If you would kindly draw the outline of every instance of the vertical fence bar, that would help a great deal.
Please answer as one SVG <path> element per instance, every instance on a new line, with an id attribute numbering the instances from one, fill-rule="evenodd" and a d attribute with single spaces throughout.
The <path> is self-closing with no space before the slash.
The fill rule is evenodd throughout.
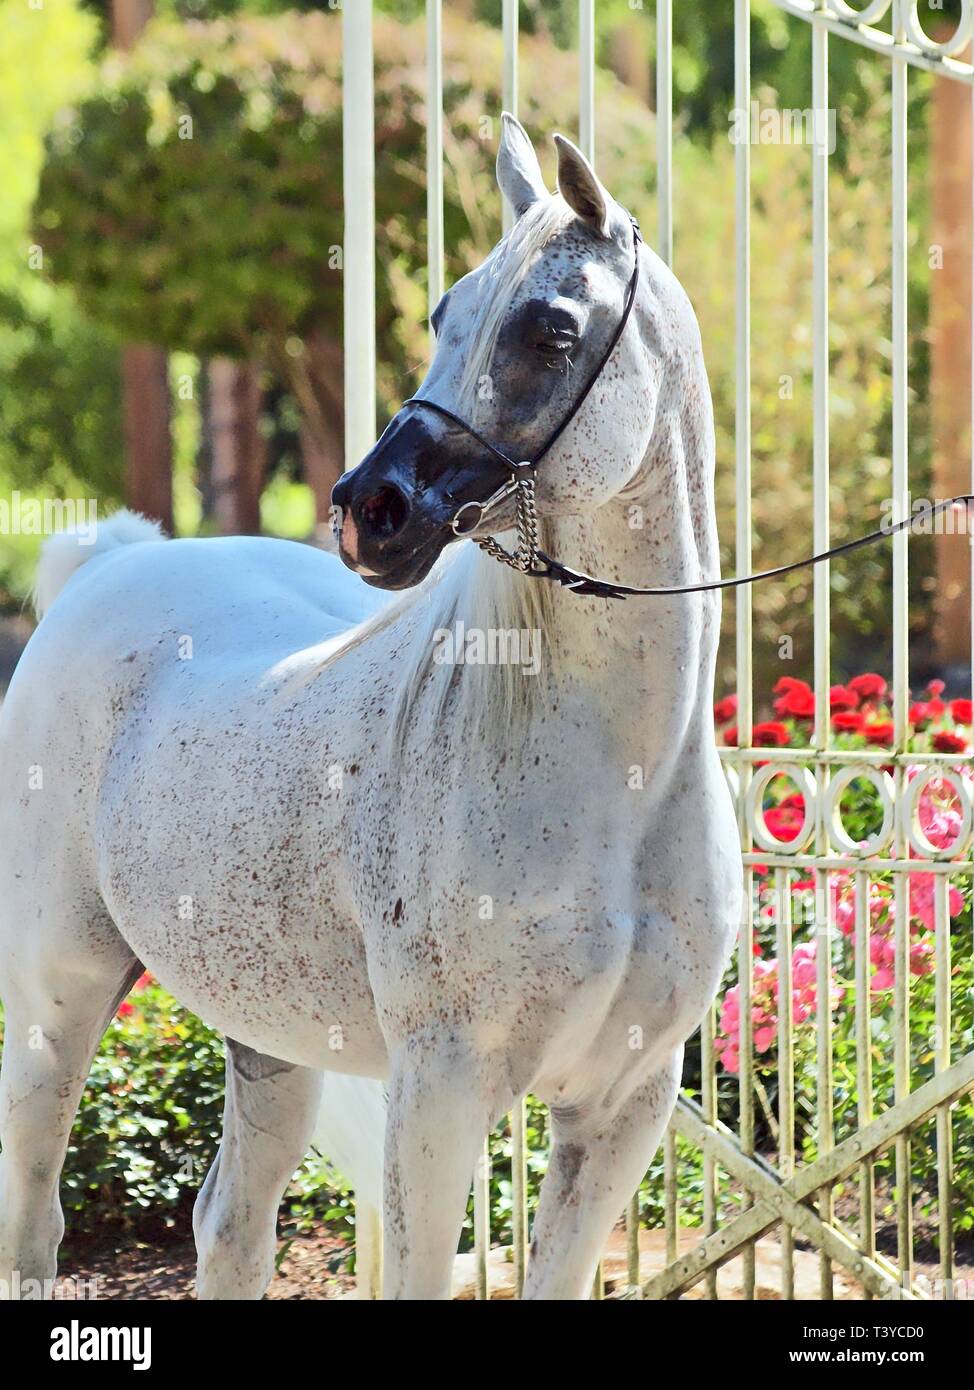
<path id="1" fill-rule="evenodd" d="M 518 49 L 519 27 L 519 0 L 502 0 L 503 63 L 502 88 L 504 109 L 514 116 L 518 114 Z"/>
<path id="2" fill-rule="evenodd" d="M 815 552 L 828 550 L 830 529 L 829 508 L 829 351 L 828 52 L 828 32 L 821 15 L 826 0 L 816 0 L 817 12 L 812 18 L 813 203 L 813 535 Z M 829 905 L 829 874 L 815 871 L 816 894 L 818 987 L 817 1036 L 818 1077 L 817 1094 L 819 1154 L 832 1147 L 831 928 Z M 830 735 L 830 566 L 826 563 L 815 567 L 813 595 L 815 721 L 814 738 L 816 750 L 826 750 Z M 833 1297 L 832 1264 L 823 1252 L 821 1256 L 821 1298 Z M 833 1221 L 833 1194 L 830 1186 L 818 1193 L 819 1217 L 828 1224 Z M 828 778 L 827 767 L 816 760 L 815 774 L 819 805 L 824 802 Z M 828 852 L 827 828 L 821 823 L 816 832 L 817 853 Z"/>
<path id="3" fill-rule="evenodd" d="M 444 292 L 443 134 L 442 0 L 427 0 L 427 114 L 426 137 L 427 171 L 427 247 L 428 307 L 431 315 Z"/>
<path id="4" fill-rule="evenodd" d="M 678 1255 L 678 1188 L 676 1142 L 676 1128 L 672 1121 L 668 1124 L 664 1137 L 664 1207 L 665 1257 L 668 1264 L 675 1262 Z"/>
<path id="5" fill-rule="evenodd" d="M 658 242 L 657 253 L 671 267 L 673 262 L 672 154 L 672 0 L 657 0 L 656 19 L 656 102 L 657 152 Z"/>
<path id="6" fill-rule="evenodd" d="M 753 1156 L 755 1141 L 754 1068 L 752 1001 L 753 993 L 753 920 L 751 910 L 751 901 L 753 890 L 753 872 L 749 868 L 745 872 L 745 889 L 748 902 L 745 919 L 741 927 L 738 952 L 739 1014 L 739 1126 L 741 1146 L 745 1154 Z M 742 1251 L 744 1299 L 754 1299 L 755 1281 L 755 1247 L 752 1241 Z M 742 1195 L 742 1210 L 754 1204 L 746 1189 Z"/>
<path id="7" fill-rule="evenodd" d="M 736 467 L 736 572 L 743 575 L 752 569 L 750 358 L 750 146 L 748 136 L 735 145 L 736 355 L 735 441 Z M 739 1094 L 740 1098 L 740 1140 L 746 1154 L 754 1153 L 754 1104 L 752 1015 L 753 873 L 749 868 L 745 873 L 745 907 L 739 942 L 740 1040 Z M 750 586 L 737 589 L 736 622 L 736 652 L 739 747 L 751 745 L 753 721 L 752 680 L 752 610 Z M 746 116 L 736 124 L 749 128 L 746 115 L 750 110 L 750 0 L 735 0 L 735 109 Z M 755 1253 L 753 1243 L 744 1248 L 744 1297 L 753 1299 L 755 1282 Z M 742 847 L 750 848 L 744 808 L 751 765 L 743 763 L 740 770 Z M 752 1204 L 745 1192 L 743 1206 Z"/>
<path id="8" fill-rule="evenodd" d="M 503 0 L 502 7 L 503 60 L 502 83 L 502 97 L 503 109 L 516 117 L 518 109 L 518 47 L 519 25 L 519 0 Z M 508 206 L 506 198 L 503 202 L 503 229 L 505 233 L 510 230 L 514 219 L 513 210 Z"/>
<path id="9" fill-rule="evenodd" d="M 812 19 L 813 194 L 813 548 L 816 554 L 828 550 L 830 541 L 829 494 L 829 277 L 828 31 L 820 15 L 826 0 L 817 0 L 818 12 Z M 815 747 L 821 751 L 828 747 L 830 732 L 830 567 L 827 561 L 814 568 L 814 639 Z"/>
<path id="10" fill-rule="evenodd" d="M 578 12 L 579 20 L 579 143 L 582 151 L 594 167 L 595 161 L 595 9 L 594 0 L 579 0 Z M 593 1298 L 600 1299 L 604 1296 L 604 1279 L 603 1266 L 600 1260 L 596 1273 L 593 1288 Z"/>
<path id="11" fill-rule="evenodd" d="M 473 1189 L 474 1220 L 475 1282 L 475 1296 L 477 1300 L 489 1300 L 488 1261 L 490 1246 L 490 1161 L 489 1137 L 486 1137 L 475 1171 Z"/>
<path id="12" fill-rule="evenodd" d="M 736 344 L 735 448 L 736 452 L 736 574 L 750 573 L 752 565 L 751 486 L 750 337 L 750 146 L 746 137 L 735 145 Z M 744 585 L 736 590 L 736 651 L 739 747 L 751 745 L 753 721 L 752 677 L 752 608 L 751 587 Z M 750 0 L 735 0 L 735 106 L 738 112 L 750 112 L 750 55 L 749 48 Z M 749 764 L 742 765 L 740 805 L 743 812 Z"/>
<path id="13" fill-rule="evenodd" d="M 362 0 L 343 9 L 343 197 L 344 217 L 343 252 L 344 398 L 344 464 L 347 469 L 358 463 L 375 443 L 376 413 L 375 374 L 375 237 L 372 0 Z"/>
<path id="14" fill-rule="evenodd" d="M 795 1114 L 793 1036 L 792 927 L 791 877 L 788 871 L 780 868 L 775 871 L 777 955 L 778 961 L 778 1082 L 779 1170 L 783 1182 L 789 1182 L 794 1175 L 795 1157 Z M 781 1231 L 781 1297 L 786 1300 L 794 1300 L 794 1240 L 792 1227 L 782 1222 Z"/>
<path id="15" fill-rule="evenodd" d="M 905 520 L 909 513 L 907 393 L 908 389 L 907 284 L 907 117 L 907 62 L 898 52 L 892 56 L 892 235 L 891 254 L 892 276 L 892 376 L 893 380 L 892 447 L 893 521 Z M 903 749 L 909 733 L 908 712 L 909 663 L 908 648 L 908 530 L 902 530 L 892 537 L 893 561 L 893 708 L 896 748 Z M 899 43 L 905 40 L 904 0 L 894 0 L 894 35 Z"/>
<path id="16" fill-rule="evenodd" d="M 657 253 L 670 266 L 672 261 L 672 0 L 657 0 L 656 13 L 656 106 L 657 152 L 658 242 Z M 676 1139 L 676 1128 L 671 1120 L 664 1135 L 664 1210 L 665 1256 L 667 1263 L 675 1262 L 679 1252 L 678 1225 L 678 1185 Z"/>
<path id="17" fill-rule="evenodd" d="M 579 0 L 579 116 L 580 148 L 590 162 L 595 164 L 595 109 L 594 96 L 595 74 L 595 11 L 594 0 Z"/>
<path id="18" fill-rule="evenodd" d="M 908 217 L 907 212 L 908 65 L 901 52 L 894 51 L 891 61 L 892 105 L 891 130 L 892 182 L 892 367 L 893 393 L 892 428 L 892 521 L 904 520 L 909 513 L 907 393 L 908 389 L 907 282 Z M 903 872 L 895 874 L 894 1098 L 897 1103 L 905 1099 L 910 1089 L 909 999 L 909 878 Z M 896 749 L 904 750 L 909 733 L 908 712 L 909 659 L 908 638 L 908 531 L 904 530 L 893 536 L 893 587 L 892 610 L 893 646 L 893 717 Z M 900 1133 L 896 1140 L 897 1231 L 898 1259 L 903 1287 L 912 1285 L 912 1212 L 910 1170 L 910 1141 L 907 1133 Z M 898 45 L 906 40 L 905 0 L 893 0 L 893 37 Z M 896 766 L 897 795 L 902 798 L 906 789 L 903 767 Z M 907 847 L 901 826 L 897 857 L 906 857 Z"/>
<path id="19" fill-rule="evenodd" d="M 516 1293 L 519 1298 L 523 1288 L 526 1270 L 528 1246 L 527 1185 L 526 1109 L 526 1100 L 522 1097 L 515 1105 L 510 1117 L 511 1131 L 512 1197 L 512 1238 Z"/>
<path id="20" fill-rule="evenodd" d="M 946 874 L 936 874 L 934 878 L 935 952 L 935 1028 L 934 1069 L 936 1075 L 950 1067 L 951 1047 L 951 956 L 949 898 L 949 880 Z M 940 1270 L 945 1299 L 953 1298 L 953 1160 L 951 1115 L 949 1104 L 938 1108 L 936 1119 L 938 1214 L 938 1229 L 940 1252 Z"/>
<path id="21" fill-rule="evenodd" d="M 873 1120 L 871 1010 L 870 987 L 870 937 L 869 874 L 860 872 L 855 875 L 855 917 L 854 936 L 856 1068 L 857 1088 L 857 1116 L 859 1127 L 863 1128 Z M 876 1251 L 874 1161 L 871 1155 L 863 1159 L 859 1168 L 860 1218 L 860 1249 L 867 1258 L 874 1259 Z M 870 1298 L 871 1294 L 866 1290 L 865 1297 Z"/>
<path id="22" fill-rule="evenodd" d="M 637 1189 L 630 1202 L 626 1215 L 627 1261 L 627 1285 L 630 1290 L 638 1289 L 640 1282 L 640 1258 L 639 1237 L 640 1215 L 639 1194 Z"/>
<path id="23" fill-rule="evenodd" d="M 717 1088 L 714 1044 L 716 1035 L 716 1004 L 712 1004 L 705 1015 L 701 1031 L 701 1054 L 702 1106 L 707 1124 L 715 1127 L 717 1118 Z M 715 1160 L 709 1155 L 705 1155 L 703 1163 L 703 1230 L 705 1238 L 717 1229 L 718 1198 L 719 1194 L 717 1166 Z M 704 1280 L 707 1299 L 716 1299 L 718 1295 L 716 1268 L 710 1267 Z"/>
<path id="24" fill-rule="evenodd" d="M 817 1074 L 816 1098 L 818 1155 L 823 1156 L 834 1147 L 833 1101 L 833 1060 L 832 1037 L 833 1018 L 832 961 L 832 918 L 828 871 L 816 868 L 814 875 L 816 902 L 816 1040 Z M 823 1249 L 820 1253 L 820 1298 L 830 1301 L 834 1296 L 832 1262 Z M 830 1184 L 818 1190 L 818 1215 L 824 1223 L 830 1224 L 834 1218 L 833 1190 Z"/>

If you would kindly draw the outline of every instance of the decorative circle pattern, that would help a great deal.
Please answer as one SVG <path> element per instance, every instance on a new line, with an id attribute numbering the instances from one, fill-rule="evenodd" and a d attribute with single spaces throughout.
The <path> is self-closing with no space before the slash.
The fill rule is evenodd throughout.
<path id="1" fill-rule="evenodd" d="M 846 0 L 827 0 L 826 7 L 839 17 L 852 22 L 858 25 L 873 24 L 882 19 L 889 10 L 892 0 L 870 0 L 861 10 L 857 9 Z"/>
<path id="2" fill-rule="evenodd" d="M 880 854 L 888 847 L 895 830 L 895 785 L 892 777 L 881 769 L 867 765 L 849 765 L 840 769 L 831 777 L 825 793 L 824 802 L 825 823 L 832 846 L 840 852 L 863 856 Z M 852 783 L 859 778 L 869 781 L 875 789 L 879 798 L 883 816 L 881 827 L 863 842 L 854 841 L 847 832 L 842 821 L 841 804 L 842 796 Z"/>
<path id="3" fill-rule="evenodd" d="M 936 41 L 930 38 L 923 28 L 919 16 L 919 0 L 911 0 L 906 7 L 905 25 L 909 39 L 926 53 L 941 57 L 953 56 L 966 46 L 971 39 L 974 15 L 972 11 L 972 0 L 961 0 L 961 13 L 955 32 L 944 40 Z"/>
<path id="4" fill-rule="evenodd" d="M 775 854 L 798 854 L 805 848 L 813 836 L 816 822 L 816 788 L 814 776 L 807 767 L 781 763 L 769 762 L 756 771 L 747 789 L 745 808 L 749 834 L 761 849 Z M 796 837 L 789 841 L 782 841 L 772 834 L 765 820 L 763 806 L 764 795 L 771 782 L 780 776 L 792 781 L 803 796 L 804 806 L 803 822 Z"/>
<path id="5" fill-rule="evenodd" d="M 974 826 L 974 808 L 971 801 L 971 791 L 965 779 L 956 768 L 937 765 L 929 765 L 916 771 L 904 788 L 899 801 L 899 812 L 901 819 L 901 829 L 915 855 L 922 859 L 933 860 L 950 860 L 961 857 L 968 848 Z M 961 822 L 957 837 L 949 846 L 941 848 L 931 843 L 921 827 L 919 817 L 919 798 L 924 789 L 933 781 L 946 782 L 955 794 L 959 803 Z"/>

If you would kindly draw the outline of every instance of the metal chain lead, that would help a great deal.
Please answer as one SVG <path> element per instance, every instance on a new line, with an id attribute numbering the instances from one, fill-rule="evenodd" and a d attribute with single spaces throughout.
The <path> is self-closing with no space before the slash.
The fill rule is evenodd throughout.
<path id="1" fill-rule="evenodd" d="M 490 556 L 523 573 L 530 573 L 535 569 L 539 547 L 539 523 L 536 506 L 534 478 L 519 478 L 515 484 L 515 518 L 518 540 L 516 549 L 513 553 L 508 551 L 492 537 L 474 538 L 479 548 Z"/>

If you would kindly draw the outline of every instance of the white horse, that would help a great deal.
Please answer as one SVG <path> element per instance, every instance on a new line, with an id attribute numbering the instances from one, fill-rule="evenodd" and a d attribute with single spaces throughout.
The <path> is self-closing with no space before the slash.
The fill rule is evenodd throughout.
<path id="1" fill-rule="evenodd" d="M 606 1238 L 651 1160 L 675 1101 L 684 1045 L 714 995 L 738 923 L 741 871 L 734 814 L 715 748 L 711 708 L 720 601 L 713 593 L 606 604 L 513 572 L 465 542 L 438 565 L 458 503 L 487 496 L 501 481 L 496 461 L 442 417 L 410 407 L 395 418 L 371 454 L 340 485 L 343 557 L 375 587 L 367 588 L 334 558 L 298 544 L 262 539 L 163 541 L 146 521 L 121 513 L 87 549 L 68 536 L 47 543 L 37 584 L 42 620 L 16 672 L 0 722 L 0 989 L 7 1014 L 0 1108 L 0 1277 L 51 1278 L 62 1228 L 57 1182 L 76 1108 L 101 1032 L 142 967 L 229 1039 L 224 1137 L 195 1209 L 200 1296 L 260 1298 L 272 1273 L 278 1201 L 313 1137 L 325 1075 L 337 1074 L 322 1142 L 352 1169 L 372 1151 L 377 1082 L 387 1087 L 383 1189 L 385 1298 L 445 1298 L 474 1166 L 486 1133 L 528 1089 L 551 1105 L 553 1146 L 536 1219 L 524 1297 L 584 1299 Z M 439 347 L 422 391 L 525 459 L 567 413 L 618 324 L 633 263 L 631 223 L 572 144 L 558 137 L 558 195 L 549 195 L 524 130 L 505 117 L 497 179 L 518 220 L 485 264 L 453 286 L 434 317 Z M 537 496 L 549 552 L 623 583 L 680 585 L 717 576 L 711 408 L 696 319 L 669 268 L 642 246 L 635 310 L 596 387 L 539 470 Z M 422 585 L 391 603 L 373 588 L 402 588 Z"/>

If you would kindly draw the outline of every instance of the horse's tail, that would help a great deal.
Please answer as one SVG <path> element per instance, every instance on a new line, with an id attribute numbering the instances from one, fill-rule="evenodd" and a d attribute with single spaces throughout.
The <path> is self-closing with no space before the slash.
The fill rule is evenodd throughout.
<path id="1" fill-rule="evenodd" d="M 354 1192 L 356 1228 L 355 1239 L 357 1279 L 360 1298 L 378 1298 L 381 1278 L 381 1223 L 386 1105 L 385 1085 L 372 1079 L 325 1071 L 318 1121 L 313 1139 L 314 1148 L 332 1164 L 347 1181 Z"/>
<path id="2" fill-rule="evenodd" d="M 89 531 L 66 531 L 53 536 L 43 544 L 33 589 L 33 604 L 39 618 L 44 616 L 74 572 L 91 559 L 129 543 L 160 540 L 164 538 L 159 524 L 129 510 L 121 510 L 104 522 L 93 525 Z"/>

